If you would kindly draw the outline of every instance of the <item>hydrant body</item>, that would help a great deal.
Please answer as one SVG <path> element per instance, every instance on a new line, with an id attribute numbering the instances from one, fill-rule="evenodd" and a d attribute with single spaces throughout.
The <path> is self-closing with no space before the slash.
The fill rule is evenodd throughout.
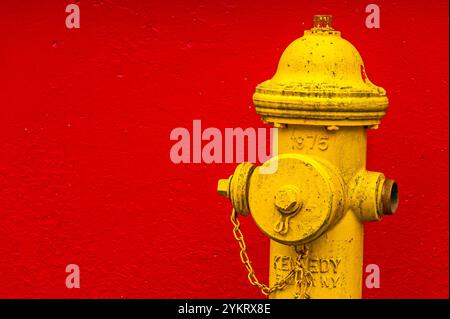
<path id="1" fill-rule="evenodd" d="M 362 282 L 363 244 L 363 225 L 359 217 L 347 207 L 348 211 L 344 212 L 339 222 L 319 237 L 308 244 L 309 251 L 306 259 L 302 260 L 304 269 L 311 273 L 310 289 L 306 292 L 313 298 L 360 298 Z M 365 128 L 359 127 L 342 127 L 335 131 L 330 131 L 320 126 L 291 126 L 279 130 L 279 154 L 296 153 L 325 159 L 341 172 L 342 180 L 344 185 L 349 185 L 356 174 L 365 170 L 366 138 Z M 270 285 L 285 276 L 289 270 L 295 267 L 296 260 L 298 255 L 294 246 L 285 245 L 271 239 L 270 250 Z M 300 292 L 295 283 L 275 292 L 269 297 L 276 298 L 292 298 Z M 327 141 L 322 147 L 313 144 L 314 139 Z M 306 145 L 299 147 L 299 140 Z M 307 283 L 303 287 L 305 292 Z"/>
<path id="2" fill-rule="evenodd" d="M 236 212 L 244 216 L 250 214 L 261 231 L 270 238 L 270 270 L 269 287 L 261 289 L 272 298 L 360 298 L 362 289 L 363 243 L 363 222 L 380 220 L 385 214 L 393 214 L 397 208 L 398 196 L 396 183 L 385 178 L 383 174 L 366 170 L 366 132 L 368 128 L 377 128 L 380 120 L 384 116 L 388 103 L 385 90 L 371 83 L 366 74 L 363 62 L 356 49 L 331 27 L 331 16 L 315 16 L 314 27 L 292 43 L 285 51 L 280 60 L 277 71 L 273 78 L 258 85 L 253 98 L 257 112 L 266 123 L 271 123 L 279 128 L 272 141 L 274 155 L 270 160 L 258 167 L 250 163 L 241 163 L 229 179 L 219 181 L 218 191 L 230 198 Z M 240 259 L 246 249 L 245 244 Z"/>

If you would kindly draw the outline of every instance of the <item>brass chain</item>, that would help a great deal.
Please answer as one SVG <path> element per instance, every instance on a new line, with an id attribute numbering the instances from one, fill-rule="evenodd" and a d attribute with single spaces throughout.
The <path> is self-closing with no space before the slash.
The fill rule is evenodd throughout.
<path id="1" fill-rule="evenodd" d="M 306 300 L 311 298 L 310 294 L 310 290 L 313 284 L 313 278 L 312 273 L 308 270 L 304 270 L 301 260 L 307 258 L 309 253 L 309 248 L 305 245 L 300 248 L 298 247 L 294 247 L 298 255 L 297 259 L 295 263 L 295 269 L 296 273 L 295 278 L 295 284 L 298 290 L 294 294 L 295 299 L 301 298 L 302 294 L 302 283 L 305 282 L 305 287 L 303 295 Z"/>
<path id="2" fill-rule="evenodd" d="M 288 285 L 289 280 L 295 275 L 296 279 L 296 285 L 300 288 L 301 283 L 304 279 L 304 274 L 302 265 L 299 261 L 307 255 L 307 249 L 305 245 L 303 252 L 298 252 L 298 257 L 296 262 L 296 266 L 292 268 L 289 272 L 284 278 L 277 282 L 271 287 L 268 286 L 260 282 L 257 278 L 248 255 L 247 252 L 247 247 L 245 242 L 244 237 L 240 229 L 240 223 L 238 219 L 238 214 L 233 208 L 231 216 L 231 221 L 234 226 L 233 230 L 233 234 L 240 247 L 240 258 L 248 273 L 247 277 L 251 285 L 258 287 L 264 295 L 268 296 L 272 293 L 277 290 L 281 290 Z M 307 285 L 305 291 L 305 297 L 309 299 L 308 288 L 310 288 L 312 281 L 307 281 Z M 298 279 L 298 273 L 301 273 L 300 279 Z"/>

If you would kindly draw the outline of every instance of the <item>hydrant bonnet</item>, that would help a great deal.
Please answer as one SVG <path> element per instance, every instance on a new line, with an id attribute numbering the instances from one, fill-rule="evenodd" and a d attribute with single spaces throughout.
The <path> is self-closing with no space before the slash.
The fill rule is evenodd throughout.
<path id="1" fill-rule="evenodd" d="M 273 78 L 262 83 L 257 86 L 253 98 L 257 113 L 268 123 L 356 126 L 377 125 L 388 107 L 388 100 L 384 89 L 375 85 L 368 79 L 362 59 L 355 47 L 349 42 L 340 36 L 340 32 L 331 28 L 331 16 L 315 16 L 313 28 L 304 32 L 304 36 L 291 43 L 286 49 L 280 59 L 277 70 Z"/>

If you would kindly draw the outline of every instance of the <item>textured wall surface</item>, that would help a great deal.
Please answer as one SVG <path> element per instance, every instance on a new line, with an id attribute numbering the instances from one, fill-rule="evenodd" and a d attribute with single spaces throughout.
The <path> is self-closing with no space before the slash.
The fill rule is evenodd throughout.
<path id="1" fill-rule="evenodd" d="M 263 127 L 253 107 L 251 98 L 255 85 L 272 76 L 283 49 L 312 25 L 313 14 L 334 14 L 334 25 L 361 53 L 370 79 L 387 90 L 391 105 L 380 129 L 369 133 L 368 168 L 382 172 L 398 181 L 400 190 L 400 204 L 397 215 L 366 226 L 365 264 L 376 263 L 381 267 L 381 288 L 364 290 L 364 298 L 448 298 L 448 1 L 374 1 L 381 7 L 381 29 L 365 28 L 365 7 L 370 1 L 153 1 L 80 1 L 81 29 L 65 28 L 65 7 L 70 1 L 7 1 L 0 3 L 0 297 L 113 297 L 117 298 L 234 297 L 259 298 L 259 291 L 249 285 L 231 233 L 229 201 L 216 195 L 216 180 L 233 173 L 235 164 L 195 164 L 175 165 L 170 160 L 170 131 L 176 127 L 192 127 L 192 119 L 201 119 L 204 127 Z M 258 277 L 266 279 L 268 272 L 268 242 L 249 217 L 242 221 Z M 67 289 L 65 267 L 72 262 L 81 267 L 81 289 Z"/>

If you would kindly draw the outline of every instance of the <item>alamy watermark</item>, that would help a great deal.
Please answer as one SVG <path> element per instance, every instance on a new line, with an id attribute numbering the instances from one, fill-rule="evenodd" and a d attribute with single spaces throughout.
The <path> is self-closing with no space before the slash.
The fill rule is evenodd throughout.
<path id="1" fill-rule="evenodd" d="M 370 14 L 366 17 L 365 23 L 366 27 L 370 29 L 374 28 L 379 29 L 380 27 L 380 9 L 378 5 L 376 4 L 370 4 L 366 6 L 365 11 L 365 12 Z"/>
<path id="2" fill-rule="evenodd" d="M 80 28 L 80 9 L 78 5 L 76 4 L 70 4 L 66 6 L 65 11 L 65 12 L 70 14 L 66 16 L 65 24 L 68 29 L 72 29 L 76 28 L 76 29 Z"/>
<path id="3" fill-rule="evenodd" d="M 76 264 L 68 264 L 65 269 L 66 273 L 69 273 L 66 278 L 65 283 L 67 288 L 71 289 L 76 288 L 80 288 L 80 267 Z"/>
<path id="4" fill-rule="evenodd" d="M 365 272 L 367 275 L 365 280 L 365 284 L 367 288 L 371 289 L 376 288 L 380 288 L 380 269 L 378 265 L 376 264 L 368 264 L 365 268 Z"/>
<path id="5" fill-rule="evenodd" d="M 174 164 L 187 163 L 240 163 L 246 161 L 254 163 L 258 162 L 263 163 L 267 161 L 278 154 L 278 129 L 276 128 L 225 128 L 223 132 L 219 129 L 214 127 L 202 128 L 201 120 L 195 119 L 192 124 L 192 130 L 182 127 L 178 127 L 173 129 L 170 134 L 170 140 L 175 142 L 172 146 L 170 152 L 170 159 Z M 277 161 L 270 161 L 260 168 L 260 173 L 265 174 L 270 174 L 275 172 L 277 168 Z"/>

